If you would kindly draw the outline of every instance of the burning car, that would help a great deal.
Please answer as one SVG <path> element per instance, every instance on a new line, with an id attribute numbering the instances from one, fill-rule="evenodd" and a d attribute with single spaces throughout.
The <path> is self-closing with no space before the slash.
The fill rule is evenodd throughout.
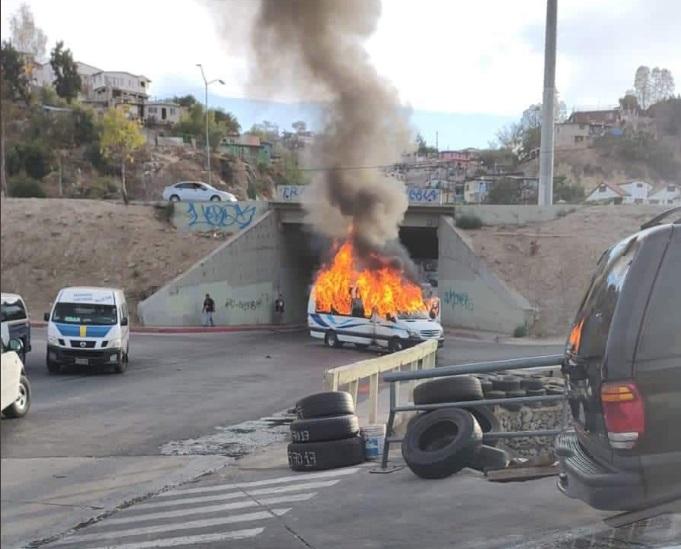
<path id="1" fill-rule="evenodd" d="M 324 340 L 328 347 L 339 347 L 344 343 L 352 343 L 361 348 L 376 346 L 394 352 L 427 340 L 437 340 L 440 347 L 444 343 L 443 330 L 440 324 L 439 302 L 436 297 L 424 297 L 421 286 L 407 277 L 404 271 L 394 264 L 375 256 L 372 267 L 359 266 L 351 242 L 345 242 L 338 249 L 332 261 L 319 271 L 311 290 L 308 305 L 308 325 L 312 337 Z"/>

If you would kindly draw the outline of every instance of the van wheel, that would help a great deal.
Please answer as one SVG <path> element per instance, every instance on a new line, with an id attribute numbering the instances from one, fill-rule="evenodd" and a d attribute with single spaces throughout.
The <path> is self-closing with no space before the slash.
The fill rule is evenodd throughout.
<path id="1" fill-rule="evenodd" d="M 400 338 L 396 337 L 394 337 L 389 341 L 388 348 L 390 352 L 397 352 L 402 350 L 405 348 L 403 343 Z"/>
<path id="2" fill-rule="evenodd" d="M 57 375 L 61 373 L 61 367 L 60 365 L 55 363 L 48 360 L 47 361 L 47 370 L 49 374 L 53 375 Z"/>
<path id="3" fill-rule="evenodd" d="M 339 348 L 342 346 L 342 342 L 340 342 L 336 333 L 332 331 L 326 333 L 325 338 L 325 343 L 328 347 L 335 348 Z"/>
<path id="4" fill-rule="evenodd" d="M 30 384 L 27 377 L 21 375 L 19 385 L 19 394 L 16 400 L 3 412 L 7 417 L 14 418 L 19 418 L 25 416 L 30 407 L 31 401 L 31 391 Z"/>
<path id="5" fill-rule="evenodd" d="M 114 371 L 115 373 L 120 374 L 124 373 L 127 368 L 128 359 L 127 358 L 127 353 L 122 353 L 120 357 L 119 361 L 114 367 Z"/>

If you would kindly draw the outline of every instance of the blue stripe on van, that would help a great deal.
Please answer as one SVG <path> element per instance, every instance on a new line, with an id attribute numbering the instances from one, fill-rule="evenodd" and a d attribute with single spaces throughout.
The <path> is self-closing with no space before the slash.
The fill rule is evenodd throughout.
<path id="1" fill-rule="evenodd" d="M 80 330 L 80 325 L 56 323 L 55 324 L 60 334 L 66 337 L 81 337 Z M 86 330 L 85 337 L 100 338 L 105 337 L 111 329 L 111 326 L 92 326 L 89 325 L 85 326 Z"/>

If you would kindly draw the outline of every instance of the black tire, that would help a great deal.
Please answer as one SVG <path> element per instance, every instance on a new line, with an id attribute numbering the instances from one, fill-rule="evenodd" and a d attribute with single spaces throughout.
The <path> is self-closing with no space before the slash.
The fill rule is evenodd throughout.
<path id="1" fill-rule="evenodd" d="M 546 395 L 546 389 L 542 388 L 540 389 L 527 389 L 526 392 L 527 396 L 542 396 Z M 540 400 L 536 402 L 528 403 L 529 406 L 533 408 L 538 408 L 550 403 L 541 402 Z"/>
<path id="2" fill-rule="evenodd" d="M 501 405 L 509 411 L 519 411 L 522 407 L 528 403 L 507 403 Z M 507 398 L 515 398 L 527 396 L 526 391 L 522 389 L 515 390 L 509 391 L 507 393 Z"/>
<path id="3" fill-rule="evenodd" d="M 521 380 L 521 388 L 527 390 L 528 390 L 528 396 L 530 390 L 540 390 L 544 388 L 544 385 L 541 379 L 533 378 L 526 378 Z"/>
<path id="4" fill-rule="evenodd" d="M 308 419 L 299 419 L 292 422 L 290 426 L 292 441 L 298 443 L 318 442 L 343 439 L 355 436 L 359 433 L 360 429 L 358 419 L 356 415 L 342 415 L 340 416 L 332 416 Z"/>
<path id="5" fill-rule="evenodd" d="M 122 374 L 126 371 L 127 367 L 127 360 L 124 352 L 122 350 L 119 358 L 119 362 L 114 366 L 114 372 L 118 374 Z"/>
<path id="6" fill-rule="evenodd" d="M 428 404 L 448 402 L 479 400 L 483 399 L 483 394 L 480 380 L 472 376 L 466 375 L 455 376 L 437 379 L 419 384 L 414 390 L 414 404 Z"/>
<path id="7" fill-rule="evenodd" d="M 300 400 L 295 405 L 297 417 L 300 419 L 308 419 L 322 417 L 345 415 L 351 415 L 355 414 L 355 409 L 352 396 L 348 392 L 336 391 L 334 392 L 324 392 L 311 395 Z"/>
<path id="8" fill-rule="evenodd" d="M 330 469 L 356 465 L 365 461 L 363 438 L 357 436 L 338 440 L 321 442 L 291 443 L 287 447 L 289 466 L 293 471 L 310 471 Z"/>
<path id="9" fill-rule="evenodd" d="M 60 365 L 56 363 L 52 362 L 48 359 L 46 362 L 47 370 L 50 375 L 57 375 L 61 373 L 62 369 Z"/>
<path id="10" fill-rule="evenodd" d="M 466 410 L 454 409 L 440 409 L 420 416 L 412 422 L 402 442 L 402 455 L 409 468 L 420 478 L 443 478 L 457 472 L 473 461 L 482 443 L 482 430 L 472 414 Z"/>
<path id="11" fill-rule="evenodd" d="M 19 418 L 23 417 L 28 413 L 31 403 L 31 389 L 29 380 L 26 376 L 22 375 L 19 382 L 19 396 L 15 401 L 2 412 L 7 418 Z"/>
<path id="12" fill-rule="evenodd" d="M 508 392 L 509 391 L 519 390 L 521 387 L 520 383 L 520 379 L 514 376 L 508 375 L 500 376 L 492 380 L 493 386 L 493 390 L 504 391 Z"/>
<path id="13" fill-rule="evenodd" d="M 354 343 L 355 347 L 359 350 L 364 350 L 368 349 L 369 345 L 368 344 Z"/>
<path id="14" fill-rule="evenodd" d="M 564 388 L 559 386 L 553 385 L 549 386 L 547 386 L 546 391 L 548 395 L 563 395 L 564 393 Z"/>
<path id="15" fill-rule="evenodd" d="M 337 334 L 333 331 L 330 331 L 325 334 L 325 338 L 324 340 L 326 345 L 331 348 L 339 348 L 342 346 L 342 342 L 338 338 Z"/>
<path id="16" fill-rule="evenodd" d="M 507 452 L 501 449 L 485 444 L 481 446 L 479 451 L 470 465 L 474 469 L 481 471 L 487 471 L 503 469 L 507 467 L 509 463 L 509 457 Z"/>
<path id="17" fill-rule="evenodd" d="M 169 201 L 172 202 L 178 202 L 180 201 L 180 197 L 178 195 L 174 194 L 170 196 Z"/>
<path id="18" fill-rule="evenodd" d="M 217 195 L 212 195 L 210 199 L 211 202 L 221 201 L 221 198 Z"/>
<path id="19" fill-rule="evenodd" d="M 498 399 L 505 398 L 507 397 L 506 392 L 498 390 L 493 390 L 488 392 L 485 396 L 486 399 Z"/>
<path id="20" fill-rule="evenodd" d="M 483 393 L 485 395 L 491 391 L 493 390 L 493 384 L 491 380 L 489 379 L 481 379 L 480 382 Z"/>
<path id="21" fill-rule="evenodd" d="M 473 406 L 462 408 L 468 411 L 473 415 L 480 426 L 483 434 L 490 432 L 498 432 L 500 429 L 500 424 L 498 419 L 493 412 L 491 406 L 482 405 L 477 406 Z M 485 443 L 491 446 L 496 446 L 498 439 L 494 439 Z"/>
<path id="22" fill-rule="evenodd" d="M 402 340 L 398 337 L 394 337 L 388 341 L 388 349 L 390 353 L 398 352 L 404 349 L 406 347 L 405 346 Z"/>

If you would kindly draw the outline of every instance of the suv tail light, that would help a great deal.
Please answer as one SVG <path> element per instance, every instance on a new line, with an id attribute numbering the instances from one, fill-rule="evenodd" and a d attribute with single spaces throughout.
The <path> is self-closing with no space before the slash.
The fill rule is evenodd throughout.
<path id="1" fill-rule="evenodd" d="M 645 430 L 645 414 L 643 401 L 635 383 L 631 382 L 612 382 L 601 384 L 601 400 L 608 437 L 611 447 L 617 449 L 632 449 Z"/>

